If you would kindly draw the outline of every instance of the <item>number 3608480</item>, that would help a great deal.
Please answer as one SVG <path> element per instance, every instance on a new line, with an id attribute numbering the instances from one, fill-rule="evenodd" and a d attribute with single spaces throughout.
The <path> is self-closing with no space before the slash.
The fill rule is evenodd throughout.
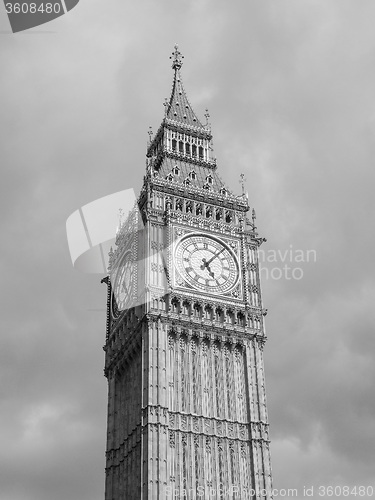
<path id="1" fill-rule="evenodd" d="M 9 14 L 33 14 L 40 13 L 45 14 L 43 13 L 50 14 L 54 13 L 56 14 L 60 13 L 61 9 L 61 3 L 41 3 L 39 6 L 35 3 L 13 3 L 15 4 L 10 3 L 6 3 L 6 12 Z"/>

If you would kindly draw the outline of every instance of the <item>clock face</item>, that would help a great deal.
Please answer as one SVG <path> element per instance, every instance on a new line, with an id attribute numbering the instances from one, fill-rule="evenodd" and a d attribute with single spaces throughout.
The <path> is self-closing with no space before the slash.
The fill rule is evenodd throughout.
<path id="1" fill-rule="evenodd" d="M 198 290 L 218 294 L 226 293 L 234 288 L 238 281 L 239 273 L 239 268 L 237 259 L 231 249 L 223 242 L 219 239 L 213 237 L 200 234 L 191 234 L 182 238 L 178 243 L 175 250 L 175 264 L 178 271 L 185 281 Z"/>
<path id="2" fill-rule="evenodd" d="M 117 272 L 113 286 L 112 306 L 113 306 L 115 301 L 116 308 L 112 307 L 114 312 L 118 312 L 126 309 L 130 307 L 131 300 L 133 287 L 133 265 L 130 251 L 128 251 L 123 258 Z M 115 316 L 118 314 L 114 314 Z"/>

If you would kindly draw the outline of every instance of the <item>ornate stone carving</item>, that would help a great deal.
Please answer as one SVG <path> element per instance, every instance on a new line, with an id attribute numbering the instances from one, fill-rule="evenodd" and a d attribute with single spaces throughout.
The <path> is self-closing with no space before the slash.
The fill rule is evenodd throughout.
<path id="1" fill-rule="evenodd" d="M 186 344 L 184 336 L 181 336 L 179 339 L 179 346 L 180 350 L 185 351 L 186 347 Z"/>
<path id="2" fill-rule="evenodd" d="M 171 448 L 175 448 L 175 431 L 170 430 L 169 433 L 169 445 Z"/>
<path id="3" fill-rule="evenodd" d="M 197 346 L 196 341 L 195 339 L 191 339 L 190 345 L 191 349 L 191 352 L 194 354 L 196 354 L 197 350 Z"/>
<path id="4" fill-rule="evenodd" d="M 186 284 L 184 280 L 179 276 L 177 276 L 176 280 L 176 284 L 179 286 L 185 286 Z"/>
<path id="5" fill-rule="evenodd" d="M 187 417 L 184 415 L 182 415 L 181 418 L 181 428 L 184 430 L 188 429 L 187 428 Z"/>
<path id="6" fill-rule="evenodd" d="M 236 255 L 238 252 L 238 242 L 234 240 L 231 240 L 229 243 L 230 246 Z"/>
<path id="7" fill-rule="evenodd" d="M 206 418 L 204 421 L 205 432 L 207 433 L 211 433 L 211 422 L 210 420 Z"/>
<path id="8" fill-rule="evenodd" d="M 199 419 L 196 417 L 194 417 L 193 420 L 193 429 L 195 432 L 199 432 Z"/>
<path id="9" fill-rule="evenodd" d="M 219 356 L 220 352 L 219 346 L 218 342 L 215 341 L 213 345 L 213 352 L 214 356 Z"/>
<path id="10" fill-rule="evenodd" d="M 219 453 L 222 453 L 223 451 L 223 443 L 222 439 L 218 439 L 218 447 Z"/>
<path id="11" fill-rule="evenodd" d="M 211 438 L 208 436 L 206 436 L 205 440 L 205 444 L 206 452 L 210 454 L 211 452 Z"/>
<path id="12" fill-rule="evenodd" d="M 234 349 L 234 354 L 236 362 L 239 363 L 241 360 L 242 356 L 242 352 L 239 348 L 237 344 Z"/>
<path id="13" fill-rule="evenodd" d="M 175 340 L 174 336 L 170 335 L 168 335 L 168 345 L 169 349 L 174 349 L 175 345 Z"/>
<path id="14" fill-rule="evenodd" d="M 230 354 L 230 351 L 227 344 L 225 344 L 223 348 L 223 354 L 225 358 L 229 358 Z"/>
<path id="15" fill-rule="evenodd" d="M 194 438 L 194 444 L 195 448 L 199 448 L 200 444 L 199 440 L 200 442 L 200 440 L 199 436 L 195 435 Z"/>
<path id="16" fill-rule="evenodd" d="M 206 357 L 208 352 L 208 347 L 207 342 L 205 339 L 202 343 L 202 355 Z"/>
<path id="17" fill-rule="evenodd" d="M 216 427 L 217 434 L 220 436 L 222 435 L 222 424 L 221 422 L 217 422 Z"/>

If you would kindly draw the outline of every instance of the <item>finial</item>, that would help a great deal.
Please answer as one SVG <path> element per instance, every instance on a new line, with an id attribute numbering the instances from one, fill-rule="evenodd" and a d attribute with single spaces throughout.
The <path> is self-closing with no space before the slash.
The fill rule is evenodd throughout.
<path id="1" fill-rule="evenodd" d="M 182 59 L 185 57 L 179 52 L 178 47 L 177 43 L 174 47 L 175 50 L 174 51 L 170 57 L 170 59 L 173 59 L 172 63 L 172 67 L 174 70 L 178 70 L 181 68 L 182 64 Z"/>
<path id="2" fill-rule="evenodd" d="M 118 225 L 116 229 L 116 237 L 117 237 L 121 229 L 122 225 L 122 220 L 124 213 L 122 208 L 119 208 L 118 213 L 118 221 L 119 219 Z"/>
<path id="3" fill-rule="evenodd" d="M 206 110 L 206 112 L 204 116 L 205 116 L 206 120 L 206 127 L 210 127 L 209 119 L 210 115 L 208 111 L 208 108 L 206 108 L 205 112 Z"/>
<path id="4" fill-rule="evenodd" d="M 245 175 L 246 174 L 242 173 L 240 174 L 240 178 L 241 178 L 239 182 L 241 183 L 242 189 L 242 196 L 245 196 L 245 182 L 246 180 Z"/>
<path id="5" fill-rule="evenodd" d="M 119 208 L 118 214 L 119 218 L 119 224 L 120 228 L 122 224 L 123 215 L 124 217 L 124 212 L 122 208 Z"/>
<path id="6" fill-rule="evenodd" d="M 152 128 L 150 125 L 149 127 L 148 133 L 149 137 L 149 144 L 151 144 L 152 140 L 153 130 L 152 132 Z"/>
<path id="7" fill-rule="evenodd" d="M 166 97 L 163 104 L 165 109 L 165 115 L 167 115 L 169 102 L 169 99 Z"/>

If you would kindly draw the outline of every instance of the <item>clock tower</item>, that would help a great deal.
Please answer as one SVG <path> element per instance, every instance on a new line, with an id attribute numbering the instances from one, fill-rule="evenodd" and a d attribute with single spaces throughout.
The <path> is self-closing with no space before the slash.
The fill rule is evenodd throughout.
<path id="1" fill-rule="evenodd" d="M 255 211 L 248 219 L 249 207 L 246 195 L 235 196 L 224 184 L 218 174 L 212 147 L 212 137 L 207 112 L 205 125 L 198 119 L 187 98 L 180 75 L 182 57 L 176 45 L 171 59 L 174 76 L 171 96 L 165 103 L 165 115 L 155 135 L 150 133 L 144 181 L 136 206 L 119 228 L 116 237 L 116 249 L 110 253 L 109 276 L 104 279 L 108 286 L 105 372 L 109 386 L 105 500 L 164 500 L 169 498 L 208 499 L 271 499 L 272 484 L 263 358 L 265 335 L 257 249 L 264 239 L 259 237 L 255 225 Z"/>

